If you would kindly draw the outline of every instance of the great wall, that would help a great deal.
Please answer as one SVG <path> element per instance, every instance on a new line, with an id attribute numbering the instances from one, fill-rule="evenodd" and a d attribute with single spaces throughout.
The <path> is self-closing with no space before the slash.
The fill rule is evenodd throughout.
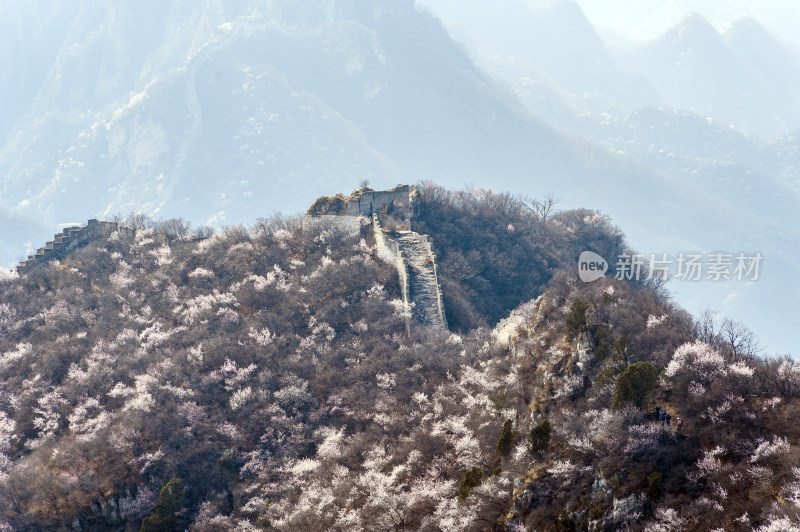
<path id="1" fill-rule="evenodd" d="M 414 201 L 418 196 L 417 188 L 407 185 L 400 185 L 387 191 L 376 191 L 363 187 L 349 196 L 338 194 L 332 197 L 319 197 L 308 209 L 302 220 L 303 232 L 330 228 L 353 235 L 359 235 L 363 226 L 371 225 L 379 257 L 397 269 L 402 298 L 407 310 L 407 327 L 410 331 L 412 321 L 443 329 L 447 326 L 436 262 L 430 237 L 411 231 Z M 29 272 L 34 266 L 56 260 L 64 260 L 69 253 L 87 245 L 96 238 L 107 237 L 116 232 L 122 236 L 132 238 L 135 232 L 132 228 L 113 222 L 90 219 L 86 225 L 68 227 L 18 265 L 17 270 L 20 274 Z M 391 224 L 391 229 L 385 229 L 381 221 Z"/>
<path id="2" fill-rule="evenodd" d="M 399 185 L 389 191 L 374 191 L 365 187 L 356 191 L 350 196 L 339 195 L 318 198 L 309 208 L 303 219 L 304 231 L 323 228 L 333 228 L 354 235 L 360 233 L 363 218 L 372 219 L 372 227 L 379 257 L 397 269 L 402 297 L 409 312 L 408 327 L 411 320 L 443 329 L 447 327 L 435 258 L 430 237 L 411 231 L 410 223 L 418 193 L 414 186 Z M 393 230 L 384 229 L 381 219 L 392 224 Z"/>
<path id="3" fill-rule="evenodd" d="M 90 219 L 86 225 L 77 225 L 64 228 L 61 233 L 55 234 L 53 240 L 48 242 L 42 247 L 38 249 L 34 255 L 30 255 L 27 260 L 20 263 L 17 267 L 18 273 L 25 273 L 38 264 L 45 263 L 55 260 L 62 260 L 72 251 L 85 246 L 94 239 L 103 236 L 108 236 L 115 231 L 125 237 L 133 237 L 134 230 L 116 222 L 102 221 L 95 219 Z"/>

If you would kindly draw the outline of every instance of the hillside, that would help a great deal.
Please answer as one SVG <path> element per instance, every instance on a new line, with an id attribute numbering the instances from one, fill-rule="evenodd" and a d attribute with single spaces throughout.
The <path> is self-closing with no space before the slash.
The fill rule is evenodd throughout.
<path id="1" fill-rule="evenodd" d="M 354 235 L 323 227 L 303 230 L 300 217 L 275 217 L 221 231 L 193 230 L 180 220 L 156 223 L 142 216 L 126 221 L 124 232 L 111 225 L 59 260 L 0 275 L 0 527 L 15 530 L 65 529 L 78 530 L 521 530 L 795 530 L 800 524 L 800 430 L 793 421 L 800 403 L 800 365 L 790 360 L 760 358 L 754 338 L 744 325 L 708 315 L 692 318 L 654 284 L 603 278 L 590 284 L 578 281 L 575 263 L 586 248 L 604 254 L 628 250 L 622 233 L 598 212 L 572 209 L 540 216 L 517 198 L 483 190 L 454 192 L 423 183 L 411 221 L 411 229 L 432 239 L 450 331 L 415 323 L 408 329 L 396 269 L 380 258 L 370 223 Z M 656 406 L 684 420 L 680 431 L 654 423 Z M 386 217 L 387 236 L 395 222 Z"/>

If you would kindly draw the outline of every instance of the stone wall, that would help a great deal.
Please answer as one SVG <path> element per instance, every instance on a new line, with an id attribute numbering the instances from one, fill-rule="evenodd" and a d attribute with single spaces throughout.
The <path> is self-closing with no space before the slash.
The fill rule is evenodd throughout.
<path id="1" fill-rule="evenodd" d="M 307 210 L 302 223 L 304 232 L 333 229 L 355 236 L 361 233 L 364 216 L 371 218 L 378 257 L 397 268 L 401 292 L 406 311 L 406 324 L 408 330 L 412 319 L 428 325 L 446 328 L 447 326 L 435 258 L 430 238 L 410 230 L 410 222 L 414 209 L 414 201 L 418 194 L 415 186 L 399 185 L 392 189 L 378 192 L 364 186 L 349 196 L 341 195 L 319 197 Z M 391 237 L 383 228 L 381 222 L 390 223 Z"/>
<path id="2" fill-rule="evenodd" d="M 377 213 L 373 213 L 373 229 L 379 258 L 394 266 L 398 271 L 400 286 L 404 303 L 411 313 L 412 302 L 417 319 L 426 324 L 446 329 L 447 325 L 437 267 L 430 237 L 408 230 L 401 230 L 392 237 L 386 234 L 381 225 Z M 407 320 L 408 328 L 411 316 L 410 314 Z"/>
<path id="3" fill-rule="evenodd" d="M 368 216 L 374 213 L 381 215 L 393 215 L 401 219 L 410 219 L 412 215 L 412 207 L 413 199 L 416 193 L 415 187 L 407 185 L 399 185 L 393 189 L 386 191 L 366 191 L 358 198 L 358 208 L 361 213 Z"/>
<path id="4" fill-rule="evenodd" d="M 28 259 L 17 266 L 18 273 L 24 273 L 38 264 L 46 263 L 53 260 L 63 260 L 69 253 L 78 248 L 86 246 L 91 240 L 101 237 L 107 237 L 115 231 L 125 238 L 133 238 L 135 231 L 131 228 L 116 223 L 91 219 L 86 225 L 67 227 L 60 233 L 55 234 L 53 239 L 37 250 L 35 254 L 28 256 Z"/>
<path id="5" fill-rule="evenodd" d="M 435 254 L 433 250 L 431 238 L 428 235 L 420 234 L 420 240 L 425 250 L 432 268 L 434 276 L 436 280 L 436 287 L 437 311 L 442 323 L 446 325 L 446 318 L 443 304 L 441 284 L 439 280 L 435 258 Z"/>
<path id="6" fill-rule="evenodd" d="M 407 310 L 410 308 L 409 293 L 408 269 L 398 244 L 391 239 L 387 238 L 379 221 L 377 214 L 373 214 L 372 218 L 373 222 L 373 231 L 379 257 L 396 268 L 398 272 L 400 288 L 404 304 Z M 410 328 L 410 313 L 408 313 L 406 319 L 406 326 L 408 331 Z"/>
<path id="7" fill-rule="evenodd" d="M 359 215 L 352 216 L 346 215 L 313 215 L 305 214 L 302 219 L 302 229 L 304 233 L 312 231 L 321 231 L 331 229 L 352 236 L 356 236 L 360 234 L 362 217 Z"/>

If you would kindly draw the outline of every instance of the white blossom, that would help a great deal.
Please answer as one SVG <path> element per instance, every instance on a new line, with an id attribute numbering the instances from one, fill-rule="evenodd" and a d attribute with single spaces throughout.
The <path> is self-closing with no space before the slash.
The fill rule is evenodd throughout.
<path id="1" fill-rule="evenodd" d="M 693 343 L 687 343 L 680 346 L 675 352 L 664 373 L 667 377 L 672 377 L 683 371 L 697 376 L 703 381 L 708 382 L 712 377 L 725 374 L 726 370 L 724 358 L 715 350 L 710 346 L 698 340 Z"/>
<path id="2" fill-rule="evenodd" d="M 194 270 L 188 274 L 188 277 L 193 278 L 212 278 L 215 276 L 214 272 L 205 268 L 199 267 Z"/>
<path id="3" fill-rule="evenodd" d="M 664 322 L 667 317 L 666 313 L 665 315 L 657 316 L 650 314 L 647 319 L 646 326 L 647 329 L 652 329 Z"/>
<path id="4" fill-rule="evenodd" d="M 786 437 L 782 437 L 774 436 L 771 442 L 762 439 L 750 458 L 750 463 L 755 463 L 769 457 L 773 456 L 782 455 L 788 453 L 790 449 L 790 445 L 787 441 Z"/>
<path id="5" fill-rule="evenodd" d="M 229 402 L 232 410 L 235 411 L 239 410 L 246 404 L 254 398 L 253 390 L 249 386 L 242 389 L 235 391 L 232 395 Z"/>

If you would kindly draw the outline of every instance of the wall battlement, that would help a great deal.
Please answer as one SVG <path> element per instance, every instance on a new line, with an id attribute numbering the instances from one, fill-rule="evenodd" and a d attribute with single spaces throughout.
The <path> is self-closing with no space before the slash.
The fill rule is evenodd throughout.
<path id="1" fill-rule="evenodd" d="M 64 228 L 60 233 L 55 234 L 53 240 L 49 241 L 42 247 L 38 249 L 34 255 L 30 255 L 27 260 L 20 263 L 17 267 L 18 273 L 24 273 L 31 270 L 34 266 L 54 260 L 62 260 L 74 250 L 85 246 L 92 240 L 101 236 L 107 237 L 115 231 L 124 237 L 133 237 L 136 230 L 114 222 L 103 221 L 92 219 L 85 225 Z"/>
<path id="2" fill-rule="evenodd" d="M 302 219 L 303 232 L 333 229 L 354 236 L 359 234 L 363 225 L 369 225 L 369 221 L 375 213 L 382 218 L 390 216 L 396 220 L 405 221 L 406 228 L 410 226 L 410 220 L 413 214 L 413 206 L 414 200 L 418 193 L 415 186 L 401 184 L 389 190 L 383 191 L 376 191 L 364 186 L 349 195 L 339 194 L 332 196 L 323 196 L 316 199 L 307 210 Z"/>

